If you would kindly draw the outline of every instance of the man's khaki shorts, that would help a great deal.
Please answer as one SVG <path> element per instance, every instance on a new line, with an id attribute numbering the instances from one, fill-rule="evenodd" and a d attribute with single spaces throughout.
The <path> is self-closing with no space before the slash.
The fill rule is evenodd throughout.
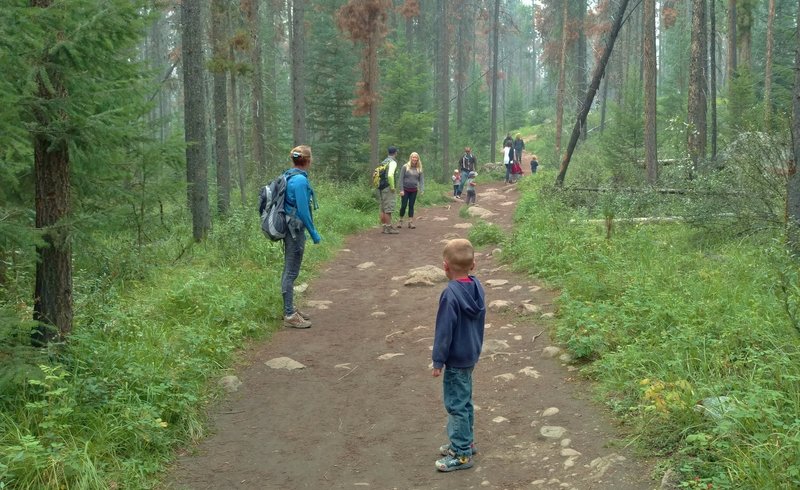
<path id="1" fill-rule="evenodd" d="M 391 190 L 388 186 L 386 189 L 378 190 L 379 196 L 379 200 L 381 212 L 389 214 L 394 212 L 396 205 L 396 200 L 395 191 Z"/>

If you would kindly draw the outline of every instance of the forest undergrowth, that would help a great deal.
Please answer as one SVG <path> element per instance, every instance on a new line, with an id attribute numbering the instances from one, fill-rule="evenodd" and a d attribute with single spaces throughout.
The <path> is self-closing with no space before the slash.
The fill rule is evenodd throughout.
<path id="1" fill-rule="evenodd" d="M 282 267 L 281 242 L 268 242 L 260 232 L 255 209 L 236 209 L 226 219 L 218 219 L 207 241 L 193 244 L 188 219 L 169 230 L 150 229 L 146 245 L 137 247 L 133 229 L 100 230 L 76 248 L 75 305 L 76 316 L 70 342 L 44 350 L 28 347 L 31 323 L 20 319 L 31 317 L 31 305 L 24 303 L 25 292 L 32 287 L 32 270 L 15 270 L 17 298 L 12 290 L 5 290 L 0 308 L 4 325 L 0 346 L 0 488 L 43 489 L 151 488 L 157 483 L 159 473 L 172 458 L 177 447 L 204 436 L 206 407 L 222 392 L 215 381 L 234 365 L 238 354 L 250 339 L 265 339 L 280 326 L 281 306 L 279 279 Z M 315 187 L 321 202 L 314 219 L 324 238 L 321 246 L 308 246 L 303 271 L 315 271 L 319 263 L 329 258 L 345 236 L 377 222 L 377 203 L 367 188 L 318 182 Z M 421 198 L 421 206 L 438 200 L 442 195 L 431 182 L 431 191 Z M 305 272 L 302 281 L 310 280 L 312 272 Z"/>
<path id="2" fill-rule="evenodd" d="M 600 398 L 608 403 L 630 432 L 631 442 L 650 453 L 665 457 L 658 473 L 671 469 L 679 474 L 682 488 L 772 489 L 800 488 L 800 366 L 796 361 L 800 344 L 798 260 L 787 252 L 780 227 L 763 226 L 756 203 L 739 203 L 745 216 L 720 215 L 713 190 L 731 183 L 717 174 L 690 184 L 709 192 L 691 197 L 653 192 L 636 195 L 620 192 L 578 192 L 553 187 L 555 173 L 549 169 L 522 180 L 522 197 L 515 214 L 515 232 L 504 245 L 514 269 L 539 277 L 561 290 L 554 337 L 583 365 L 583 372 L 597 382 Z M 763 193 L 750 192 L 746 198 L 770 201 Z M 652 217 L 670 217 L 667 223 Z"/>

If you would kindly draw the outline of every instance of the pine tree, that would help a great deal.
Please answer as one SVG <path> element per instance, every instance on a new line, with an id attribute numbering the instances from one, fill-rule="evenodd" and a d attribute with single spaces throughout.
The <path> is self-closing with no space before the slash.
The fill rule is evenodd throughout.
<path id="1" fill-rule="evenodd" d="M 134 123 L 146 114 L 144 80 L 135 47 L 144 31 L 143 18 L 144 5 L 128 0 L 75 0 L 65 9 L 48 0 L 10 0 L 0 11 L 0 35 L 3 66 L 15 66 L 14 70 L 0 70 L 0 86 L 3 102 L 0 134 L 5 148 L 2 174 L 4 193 L 12 193 L 19 204 L 35 209 L 35 234 L 42 236 L 37 245 L 36 283 L 33 295 L 34 319 L 40 323 L 33 340 L 38 345 L 69 335 L 72 319 L 72 223 L 76 207 L 71 198 L 72 191 L 89 192 L 84 179 L 96 172 L 95 180 L 110 172 L 109 161 L 134 141 L 140 141 L 144 133 L 142 126 Z M 30 168 L 32 159 L 35 193 L 25 186 L 5 187 L 6 174 L 13 183 L 25 164 Z M 92 188 L 96 194 L 103 190 Z"/>

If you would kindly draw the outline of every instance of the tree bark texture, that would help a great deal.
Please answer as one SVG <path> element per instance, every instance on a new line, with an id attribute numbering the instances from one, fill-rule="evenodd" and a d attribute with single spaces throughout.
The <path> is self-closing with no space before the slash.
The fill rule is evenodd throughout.
<path id="1" fill-rule="evenodd" d="M 455 13 L 457 17 L 456 20 L 458 23 L 457 27 L 456 52 L 455 80 L 456 86 L 456 128 L 461 129 L 463 121 L 463 110 L 466 86 L 467 62 L 466 64 L 468 46 L 466 40 L 469 35 L 467 31 L 468 26 L 474 28 L 473 23 L 467 21 L 464 11 L 466 7 L 464 0 L 459 0 L 458 5 L 459 10 Z"/>
<path id="2" fill-rule="evenodd" d="M 251 99 L 252 133 L 252 157 L 256 165 L 260 180 L 264 181 L 267 176 L 267 169 L 265 135 L 265 118 L 263 72 L 263 65 L 261 45 L 259 4 L 259 0 L 254 0 L 246 3 L 249 8 L 247 12 L 248 26 L 250 31 L 251 45 L 251 62 L 252 66 L 251 81 L 252 94 Z"/>
<path id="3" fill-rule="evenodd" d="M 574 73 L 575 95 L 575 99 L 578 101 L 576 113 L 580 113 L 582 110 L 583 99 L 587 89 L 587 75 L 588 71 L 587 62 L 587 40 L 585 32 L 586 12 L 587 9 L 586 0 L 578 0 L 577 5 L 578 9 L 577 14 L 578 31 L 575 46 L 575 69 Z M 587 129 L 585 125 L 581 127 L 581 140 L 585 141 L 587 134 Z"/>
<path id="4" fill-rule="evenodd" d="M 753 13 L 755 2 L 751 0 L 737 0 L 736 13 L 736 25 L 737 69 L 743 67 L 752 72 L 752 61 L 751 57 L 752 49 L 752 35 Z"/>
<path id="5" fill-rule="evenodd" d="M 211 25 L 212 33 L 211 37 L 214 61 L 212 65 L 213 83 L 214 137 L 215 153 L 217 170 L 216 174 L 217 186 L 217 208 L 221 215 L 227 214 L 230 204 L 231 181 L 230 170 L 230 155 L 228 133 L 228 101 L 227 72 L 230 61 L 226 44 L 228 31 L 226 5 L 222 0 L 212 0 L 211 5 L 212 20 Z"/>
<path id="6" fill-rule="evenodd" d="M 644 44 L 643 54 L 644 72 L 644 133 L 645 161 L 647 172 L 647 181 L 653 186 L 658 179 L 657 142 L 657 83 L 656 60 L 656 45 L 655 38 L 656 34 L 655 21 L 655 0 L 644 0 L 643 8 Z"/>
<path id="7" fill-rule="evenodd" d="M 554 155 L 554 160 L 557 161 L 561 158 L 561 145 L 563 121 L 563 110 L 565 94 L 566 76 L 566 54 L 568 37 L 567 32 L 568 25 L 567 21 L 568 17 L 568 0 L 562 0 L 563 4 L 562 15 L 561 47 L 559 67 L 559 76 L 557 89 L 556 112 L 555 144 Z"/>
<path id="8" fill-rule="evenodd" d="M 705 0 L 693 0 L 693 7 L 690 52 L 690 72 L 688 92 L 688 108 L 687 149 L 692 162 L 693 169 L 697 168 L 699 162 L 706 157 L 707 137 L 707 90 L 706 67 L 707 60 L 706 41 L 707 32 L 705 14 Z"/>
<path id="9" fill-rule="evenodd" d="M 35 226 L 41 232 L 45 245 L 36 247 L 37 256 L 33 318 L 38 324 L 32 335 L 32 343 L 37 346 L 42 346 L 56 339 L 65 339 L 71 331 L 73 314 L 72 305 L 72 274 L 70 229 L 67 222 L 70 212 L 70 159 L 66 141 L 51 134 L 51 124 L 54 118 L 68 117 L 59 111 L 49 112 L 52 107 L 68 97 L 62 74 L 56 71 L 55 66 L 50 64 L 45 53 L 42 62 L 48 82 L 37 72 L 36 80 L 37 90 L 33 113 L 35 126 L 32 132 L 34 156 L 35 198 Z M 51 0 L 32 0 L 31 7 L 51 8 Z"/>
<path id="10" fill-rule="evenodd" d="M 188 193 L 192 217 L 194 241 L 202 241 L 207 235 L 210 225 L 206 152 L 205 86 L 204 81 L 202 41 L 203 29 L 201 2 L 197 0 L 189 0 L 182 3 L 182 49 L 184 100 L 184 115 Z"/>
<path id="11" fill-rule="evenodd" d="M 736 0 L 728 0 L 728 5 L 727 22 L 728 26 L 727 65 L 727 75 L 728 87 L 730 88 L 736 74 L 737 66 L 737 54 L 736 50 L 737 42 L 737 34 L 736 29 L 737 23 Z"/>
<path id="12" fill-rule="evenodd" d="M 773 60 L 774 34 L 775 0 L 769 0 L 768 5 L 768 17 L 766 38 L 766 60 L 764 80 L 764 93 L 765 127 L 769 130 L 771 126 L 771 112 L 772 106 L 771 95 L 772 73 Z"/>
<path id="13" fill-rule="evenodd" d="M 581 125 L 585 125 L 586 118 L 602 79 L 620 29 L 622 25 L 623 19 L 629 0 L 621 0 L 618 10 L 613 20 L 613 23 L 606 42 L 606 46 L 596 66 L 588 89 L 585 98 L 582 111 L 578 116 L 572 132 L 566 153 L 560 165 L 560 169 L 556 179 L 556 185 L 560 187 L 563 186 L 564 179 L 571 159 L 572 154 L 577 144 L 579 138 Z"/>
<path id="14" fill-rule="evenodd" d="M 716 0 L 709 0 L 709 15 L 710 19 L 709 34 L 709 55 L 710 71 L 709 76 L 711 123 L 710 134 L 711 144 L 711 159 L 716 161 L 717 153 L 717 136 L 718 132 L 717 119 L 717 78 L 716 73 L 717 69 L 716 38 Z"/>
<path id="15" fill-rule="evenodd" d="M 790 163 L 787 184 L 787 203 L 786 208 L 789 246 L 795 255 L 800 255 L 800 175 L 797 171 L 797 165 L 800 160 L 800 29 L 795 29 L 795 47 L 794 80 L 791 127 L 792 136 L 793 159 Z M 798 2 L 797 19 L 798 25 L 800 25 L 800 2 Z"/>
<path id="16" fill-rule="evenodd" d="M 448 25 L 448 0 L 440 0 L 441 6 L 439 18 L 439 31 L 441 34 L 441 42 L 439 50 L 440 58 L 438 65 L 440 70 L 439 111 L 439 123 L 441 139 L 440 144 L 442 150 L 441 173 L 441 180 L 445 182 L 450 174 L 449 170 L 450 166 L 449 159 L 449 131 L 450 109 L 450 40 Z"/>
<path id="17" fill-rule="evenodd" d="M 531 9 L 532 36 L 531 37 L 531 75 L 530 79 L 531 93 L 532 98 L 537 96 L 536 95 L 538 76 L 538 57 L 536 39 L 536 4 L 532 2 Z"/>
<path id="18" fill-rule="evenodd" d="M 491 87 L 491 110 L 490 133 L 490 161 L 495 162 L 497 136 L 497 110 L 498 106 L 497 95 L 498 73 L 499 67 L 499 22 L 500 0 L 495 0 L 492 26 L 492 75 L 490 79 Z"/>
<path id="19" fill-rule="evenodd" d="M 305 18 L 305 0 L 292 0 L 292 5 L 291 70 L 291 75 L 293 110 L 293 123 L 294 145 L 308 144 L 305 121 L 306 115 L 305 92 L 305 30 L 304 26 Z"/>
<path id="20" fill-rule="evenodd" d="M 239 79 L 235 68 L 230 71 L 230 107 L 229 119 L 232 121 L 232 131 L 234 140 L 236 164 L 241 202 L 242 206 L 246 206 L 246 176 L 244 162 L 244 153 L 242 132 L 240 100 L 239 93 Z M 236 61 L 235 51 L 231 45 L 230 50 L 230 60 L 234 62 Z"/>

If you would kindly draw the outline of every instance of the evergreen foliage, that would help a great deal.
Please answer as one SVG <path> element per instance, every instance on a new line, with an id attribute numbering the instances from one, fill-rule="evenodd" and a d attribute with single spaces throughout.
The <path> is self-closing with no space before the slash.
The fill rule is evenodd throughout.
<path id="1" fill-rule="evenodd" d="M 435 120 L 434 106 L 431 96 L 433 80 L 428 71 L 420 68 L 426 65 L 423 56 L 410 52 L 402 43 L 390 50 L 389 56 L 384 65 L 385 74 L 382 78 L 381 129 L 380 139 L 386 147 L 390 144 L 399 145 L 401 141 L 401 159 L 414 150 L 422 156 L 433 154 L 433 134 L 432 130 Z M 436 168 L 428 165 L 429 169 Z M 433 171 L 429 175 L 436 175 Z"/>
<path id="2" fill-rule="evenodd" d="M 336 5 L 325 5 L 307 12 L 306 19 L 312 27 L 308 31 L 308 54 L 306 62 L 309 94 L 307 104 L 308 126 L 314 153 L 315 167 L 335 179 L 360 179 L 366 172 L 369 150 L 369 142 L 367 136 L 367 121 L 362 117 L 357 117 L 352 114 L 353 109 L 350 101 L 359 76 L 358 66 L 359 54 L 350 41 L 343 39 L 331 19 L 339 5 L 332 1 Z"/>
<path id="3" fill-rule="evenodd" d="M 514 78 L 509 85 L 505 102 L 506 106 L 505 110 L 507 127 L 512 128 L 519 128 L 525 126 L 528 122 L 526 119 L 526 109 L 524 103 L 524 95 L 518 79 Z"/>

